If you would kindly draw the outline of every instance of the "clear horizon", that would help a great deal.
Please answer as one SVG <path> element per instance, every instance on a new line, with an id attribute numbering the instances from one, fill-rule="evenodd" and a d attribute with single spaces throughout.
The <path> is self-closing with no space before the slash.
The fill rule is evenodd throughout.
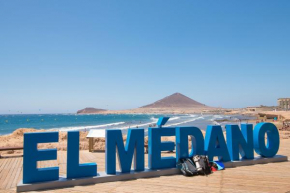
<path id="1" fill-rule="evenodd" d="M 0 2 L 0 103 L 0 114 L 74 113 L 78 110 L 89 107 L 117 110 L 135 108 L 152 103 L 176 92 L 181 93 L 199 102 L 210 106 L 228 108 L 238 108 L 263 105 L 276 106 L 278 98 L 290 97 L 289 85 L 290 59 L 290 2 L 286 0 L 276 1 L 267 0 L 263 1 L 185 1 L 181 2 L 173 1 L 85 1 L 24 1 L 17 0 Z"/>

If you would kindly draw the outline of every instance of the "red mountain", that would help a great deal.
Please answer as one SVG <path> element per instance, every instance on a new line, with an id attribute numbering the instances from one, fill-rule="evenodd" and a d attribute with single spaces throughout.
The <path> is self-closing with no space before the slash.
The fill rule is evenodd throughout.
<path id="1" fill-rule="evenodd" d="M 173 94 L 155 102 L 151 104 L 141 107 L 142 108 L 203 108 L 207 107 L 207 106 L 192 99 L 180 93 L 175 93 Z"/>

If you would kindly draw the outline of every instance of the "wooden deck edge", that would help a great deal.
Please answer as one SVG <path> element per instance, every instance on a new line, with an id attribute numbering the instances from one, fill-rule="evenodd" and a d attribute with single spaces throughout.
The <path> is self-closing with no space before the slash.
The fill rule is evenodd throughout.
<path id="1" fill-rule="evenodd" d="M 265 164 L 270 163 L 281 162 L 288 161 L 288 157 L 286 156 L 281 155 L 277 155 L 271 158 L 265 158 L 260 156 L 256 157 L 252 160 L 246 160 L 248 159 L 238 161 L 228 162 L 224 162 L 225 168 L 231 168 L 243 166 L 246 166 L 258 164 Z"/>
<path id="2" fill-rule="evenodd" d="M 60 177 L 58 181 L 51 181 L 38 183 L 28 184 L 23 184 L 21 180 L 17 186 L 17 192 L 33 191 L 37 190 L 52 189 L 77 186 L 84 185 L 101 183 L 117 181 L 132 180 L 142 178 L 157 177 L 169 175 L 173 175 L 180 174 L 180 170 L 176 168 L 170 168 L 172 169 L 152 170 L 146 169 L 145 171 L 137 172 L 133 172 L 124 174 L 118 173 L 115 175 L 108 175 L 104 172 L 98 173 L 98 176 L 86 178 L 71 179 L 67 179 L 64 177 Z M 270 158 L 256 157 L 252 160 L 245 160 L 230 162 L 225 162 L 224 164 L 226 168 L 231 168 L 236 167 L 253 165 L 258 164 L 262 164 L 288 161 L 288 157 L 281 155 L 277 155 L 274 157 Z"/>

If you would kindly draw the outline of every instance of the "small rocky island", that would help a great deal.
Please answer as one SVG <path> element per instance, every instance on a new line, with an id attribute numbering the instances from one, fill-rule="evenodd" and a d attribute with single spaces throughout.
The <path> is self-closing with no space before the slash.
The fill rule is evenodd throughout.
<path id="1" fill-rule="evenodd" d="M 77 114 L 94 114 L 103 112 L 108 111 L 104 109 L 100 109 L 89 107 L 86 108 L 82 109 L 77 111 Z"/>

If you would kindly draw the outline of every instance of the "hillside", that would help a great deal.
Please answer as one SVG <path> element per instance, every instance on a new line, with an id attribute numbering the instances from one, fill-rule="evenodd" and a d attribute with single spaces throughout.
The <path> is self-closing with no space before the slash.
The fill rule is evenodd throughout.
<path id="1" fill-rule="evenodd" d="M 175 93 L 173 94 L 155 102 L 151 104 L 140 107 L 142 108 L 203 108 L 207 107 L 207 106 L 188 97 L 180 93 Z"/>

